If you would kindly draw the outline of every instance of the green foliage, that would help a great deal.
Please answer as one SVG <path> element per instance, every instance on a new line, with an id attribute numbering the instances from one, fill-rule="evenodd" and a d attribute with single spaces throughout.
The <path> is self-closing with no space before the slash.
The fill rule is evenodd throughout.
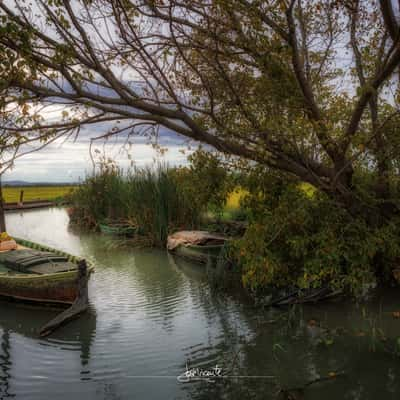
<path id="1" fill-rule="evenodd" d="M 242 267 L 242 282 L 251 291 L 257 293 L 271 286 L 281 286 L 294 285 L 302 288 L 317 287 L 328 284 L 335 288 L 347 288 L 355 294 L 361 294 L 366 287 L 376 282 L 377 277 L 387 279 L 391 278 L 391 271 L 400 255 L 399 225 L 395 220 L 382 225 L 368 224 L 364 218 L 351 215 L 321 192 L 315 192 L 311 198 L 299 183 L 270 172 L 264 173 L 258 170 L 247 180 L 249 194 L 243 199 L 243 206 L 247 209 L 250 216 L 249 226 L 244 236 L 235 243 L 236 255 Z"/>
<path id="2" fill-rule="evenodd" d="M 233 190 L 234 184 L 232 179 L 226 168 L 223 166 L 221 161 L 215 154 L 199 149 L 188 158 L 190 162 L 189 166 L 180 168 L 175 170 L 175 178 L 184 192 L 186 197 L 195 204 L 197 208 L 203 212 L 210 211 L 220 216 L 222 213 L 227 201 L 229 193 Z"/>

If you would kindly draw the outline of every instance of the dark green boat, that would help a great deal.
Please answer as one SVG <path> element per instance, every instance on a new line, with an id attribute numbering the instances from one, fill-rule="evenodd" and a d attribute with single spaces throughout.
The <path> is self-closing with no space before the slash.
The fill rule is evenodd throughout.
<path id="1" fill-rule="evenodd" d="M 25 240 L 14 238 L 18 245 L 17 249 L 0 252 L 0 296 L 29 301 L 71 304 L 75 301 L 77 294 L 78 263 L 80 259 L 67 253 Z M 88 271 L 88 276 L 94 270 L 93 266 L 89 266 Z"/>
<path id="2" fill-rule="evenodd" d="M 103 234 L 119 236 L 126 236 L 130 237 L 135 235 L 139 231 L 136 227 L 121 223 L 99 223 L 99 226 L 100 230 Z"/>

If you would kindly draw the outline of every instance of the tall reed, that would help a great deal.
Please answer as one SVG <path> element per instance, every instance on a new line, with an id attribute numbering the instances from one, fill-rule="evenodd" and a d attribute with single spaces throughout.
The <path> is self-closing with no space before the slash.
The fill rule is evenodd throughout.
<path id="1" fill-rule="evenodd" d="M 121 170 L 113 165 L 106 165 L 101 168 L 99 172 L 87 178 L 83 184 L 72 194 L 70 200 L 72 204 L 71 221 L 90 229 L 96 229 L 100 223 L 118 221 L 136 227 L 140 233 L 140 237 L 136 238 L 142 243 L 145 241 L 148 245 L 164 246 L 169 232 L 176 230 L 197 228 L 199 222 L 201 211 L 198 207 L 190 198 L 176 177 L 175 170 L 159 164 L 155 169 L 148 168 L 136 168 L 124 175 Z"/>

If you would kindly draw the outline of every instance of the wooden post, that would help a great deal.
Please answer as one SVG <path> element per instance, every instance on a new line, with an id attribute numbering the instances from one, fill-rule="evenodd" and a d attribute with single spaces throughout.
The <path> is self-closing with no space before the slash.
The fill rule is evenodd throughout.
<path id="1" fill-rule="evenodd" d="M 3 196 L 1 178 L 1 174 L 0 176 L 0 232 L 6 232 L 5 212 L 4 209 L 4 201 Z"/>
<path id="2" fill-rule="evenodd" d="M 85 260 L 81 260 L 78 264 L 78 276 L 77 280 L 78 290 L 78 294 L 76 299 L 72 305 L 66 310 L 58 315 L 52 320 L 42 327 L 39 333 L 41 337 L 47 336 L 53 332 L 59 327 L 67 322 L 68 322 L 87 310 L 89 304 L 88 293 L 88 278 L 87 265 Z"/>
<path id="3" fill-rule="evenodd" d="M 23 204 L 24 190 L 21 190 L 20 193 L 20 197 L 19 201 L 20 205 L 24 205 Z"/>
<path id="4" fill-rule="evenodd" d="M 86 260 L 83 259 L 78 262 L 78 278 L 77 282 L 78 286 L 78 293 L 76 301 L 79 300 L 82 304 L 82 302 L 88 304 L 89 301 L 88 296 L 88 276 L 87 265 Z"/>

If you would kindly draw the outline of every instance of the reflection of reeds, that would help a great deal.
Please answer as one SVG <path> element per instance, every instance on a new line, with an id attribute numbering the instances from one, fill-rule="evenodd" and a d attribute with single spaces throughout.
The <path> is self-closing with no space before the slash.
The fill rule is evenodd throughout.
<path id="1" fill-rule="evenodd" d="M 173 170 L 161 165 L 154 170 L 147 168 L 136 168 L 126 176 L 116 167 L 106 167 L 94 175 L 87 178 L 85 182 L 71 195 L 71 201 L 73 205 L 71 218 L 73 222 L 88 228 L 96 228 L 98 223 L 106 221 L 118 221 L 137 228 L 139 234 L 133 240 L 140 245 L 164 245 L 169 231 L 184 228 L 193 228 L 197 225 L 200 213 L 196 206 L 186 198 L 185 193 L 174 176 Z"/>

